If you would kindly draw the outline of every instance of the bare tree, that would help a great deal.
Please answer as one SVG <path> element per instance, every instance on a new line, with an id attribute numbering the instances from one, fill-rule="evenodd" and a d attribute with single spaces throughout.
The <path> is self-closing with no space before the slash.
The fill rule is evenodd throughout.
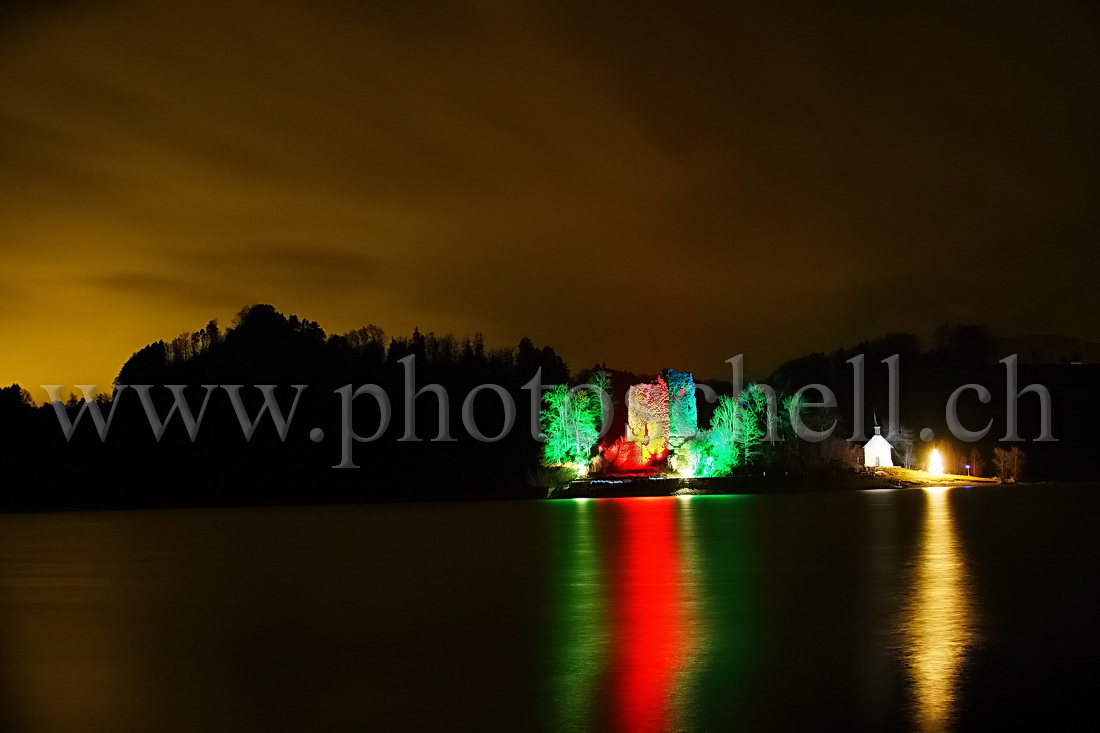
<path id="1" fill-rule="evenodd" d="M 909 428 L 900 424 L 891 428 L 885 436 L 887 441 L 892 447 L 896 464 L 908 469 L 912 469 L 916 462 L 915 439 L 914 432 Z"/>
<path id="2" fill-rule="evenodd" d="M 835 434 L 819 442 L 806 444 L 807 456 L 807 463 L 816 468 L 854 468 L 862 464 L 862 451 L 859 446 Z"/>
<path id="3" fill-rule="evenodd" d="M 1026 456 L 1023 450 L 1018 446 L 1014 446 L 1009 450 L 998 447 L 994 449 L 993 463 L 997 473 L 997 477 L 1002 483 L 1019 482 L 1026 460 Z"/>
<path id="4" fill-rule="evenodd" d="M 984 475 L 984 460 L 980 451 L 976 448 L 973 448 L 970 453 L 967 461 L 971 467 L 971 475 L 980 477 Z"/>

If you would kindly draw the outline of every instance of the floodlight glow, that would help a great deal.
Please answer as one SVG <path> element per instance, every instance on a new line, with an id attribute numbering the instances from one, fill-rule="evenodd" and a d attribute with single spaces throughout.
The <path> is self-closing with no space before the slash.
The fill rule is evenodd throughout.
<path id="1" fill-rule="evenodd" d="M 937 475 L 942 475 L 945 473 L 943 460 L 938 450 L 934 448 L 932 451 L 929 459 L 928 472 Z"/>

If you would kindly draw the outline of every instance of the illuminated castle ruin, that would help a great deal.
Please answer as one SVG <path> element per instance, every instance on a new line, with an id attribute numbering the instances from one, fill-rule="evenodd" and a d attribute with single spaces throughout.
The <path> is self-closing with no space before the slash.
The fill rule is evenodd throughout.
<path id="1" fill-rule="evenodd" d="M 654 382 L 634 385 L 627 390 L 627 418 L 626 433 L 603 451 L 613 471 L 640 471 L 651 470 L 668 457 L 670 451 L 680 450 L 686 442 L 695 438 L 698 432 L 696 399 L 692 374 L 669 369 L 664 377 L 659 377 Z"/>
<path id="2" fill-rule="evenodd" d="M 668 379 L 668 404 L 671 447 L 675 449 L 685 440 L 695 438 L 698 432 L 698 417 L 695 393 L 695 384 L 691 373 L 675 371 L 670 369 L 667 373 Z"/>

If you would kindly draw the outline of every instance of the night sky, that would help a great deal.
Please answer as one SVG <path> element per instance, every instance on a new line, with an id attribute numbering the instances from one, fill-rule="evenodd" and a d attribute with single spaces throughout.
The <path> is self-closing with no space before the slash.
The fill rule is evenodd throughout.
<path id="1" fill-rule="evenodd" d="M 598 361 L 641 372 L 672 366 L 711 376 L 725 375 L 724 359 L 744 352 L 750 371 L 766 371 L 785 359 L 904 329 L 926 338 L 940 322 L 985 322 L 1002 335 L 1057 333 L 1100 340 L 1091 250 L 1100 242 L 1100 10 L 1085 2 L 923 2 L 887 8 L 884 3 L 672 3 L 597 9 L 587 1 L 417 3 L 121 2 L 4 3 L 0 28 L 0 384 L 110 383 L 123 361 L 140 346 L 219 319 L 223 326 L 246 304 L 263 302 L 320 322 L 331 334 L 375 322 L 391 333 L 484 331 L 490 345 L 514 344 L 523 336 L 554 345 L 576 370 Z"/>

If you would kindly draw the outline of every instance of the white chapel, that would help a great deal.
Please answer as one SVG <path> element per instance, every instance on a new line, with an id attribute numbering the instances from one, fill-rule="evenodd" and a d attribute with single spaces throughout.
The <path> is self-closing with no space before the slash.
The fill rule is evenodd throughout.
<path id="1" fill-rule="evenodd" d="M 876 425 L 874 435 L 863 448 L 864 452 L 864 465 L 870 467 L 893 467 L 892 457 L 892 447 L 881 434 L 881 428 Z"/>

